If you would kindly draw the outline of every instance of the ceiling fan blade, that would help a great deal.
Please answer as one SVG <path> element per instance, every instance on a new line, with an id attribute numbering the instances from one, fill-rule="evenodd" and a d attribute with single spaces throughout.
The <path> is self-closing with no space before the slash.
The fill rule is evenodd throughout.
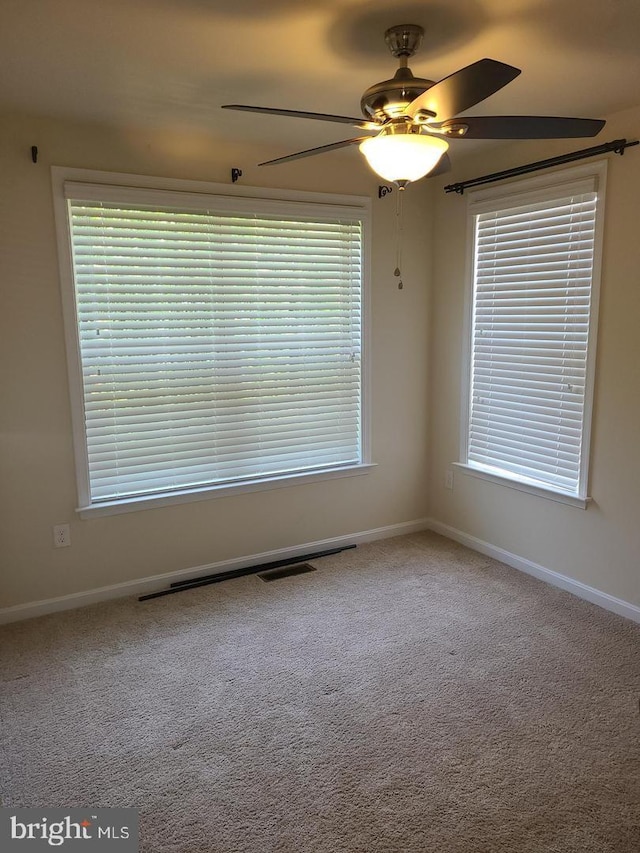
<path id="1" fill-rule="evenodd" d="M 465 67 L 436 83 L 407 106 L 405 113 L 413 118 L 421 109 L 433 113 L 441 121 L 452 117 L 480 102 L 501 89 L 521 73 L 520 69 L 492 59 L 485 58 Z"/>
<path id="2" fill-rule="evenodd" d="M 587 137 L 596 135 L 605 125 L 605 120 L 564 117 L 542 116 L 475 116 L 471 117 L 459 117 L 433 126 L 448 136 L 475 139 L 527 139 Z"/>
<path id="3" fill-rule="evenodd" d="M 233 104 L 223 105 L 222 108 L 240 111 L 244 111 L 256 113 L 294 117 L 333 122 L 348 124 L 365 129 L 378 129 L 377 125 L 373 122 L 360 118 L 335 115 L 292 110 Z"/>
<path id="4" fill-rule="evenodd" d="M 433 170 L 426 175 L 426 179 L 439 176 L 446 173 L 450 171 L 452 166 L 451 161 L 447 153 L 444 153 L 441 157 L 436 166 Z"/>
<path id="5" fill-rule="evenodd" d="M 360 137 L 338 142 L 298 152 L 258 164 L 261 166 L 277 164 L 304 158 L 309 156 L 313 156 L 335 150 L 362 142 L 371 137 Z"/>

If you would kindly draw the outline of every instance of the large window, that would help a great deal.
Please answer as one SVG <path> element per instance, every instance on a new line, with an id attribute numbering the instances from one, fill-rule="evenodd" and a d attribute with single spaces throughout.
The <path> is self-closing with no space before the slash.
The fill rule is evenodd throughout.
<path id="1" fill-rule="evenodd" d="M 81 509 L 114 506 L 240 485 L 280 483 L 282 478 L 352 470 L 366 463 L 363 415 L 363 267 L 366 208 L 340 203 L 228 197 L 213 194 L 148 190 L 69 181 L 64 183 L 66 243 L 70 257 L 73 326 L 71 352 Z"/>
<path id="2" fill-rule="evenodd" d="M 469 394 L 462 460 L 470 470 L 534 491 L 546 492 L 579 504 L 586 503 L 601 230 L 605 163 L 537 178 L 472 195 L 469 206 L 473 230 L 473 295 L 470 315 Z"/>

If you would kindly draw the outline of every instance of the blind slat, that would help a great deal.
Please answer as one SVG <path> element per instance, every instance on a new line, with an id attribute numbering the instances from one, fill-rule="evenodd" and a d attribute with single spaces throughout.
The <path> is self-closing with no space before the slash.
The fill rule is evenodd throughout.
<path id="1" fill-rule="evenodd" d="M 362 222 L 358 219 L 304 218 L 264 213 L 259 215 L 77 200 L 68 200 L 84 393 L 84 405 L 91 500 L 97 501 L 334 467 L 361 461 L 361 342 Z"/>
<path id="2" fill-rule="evenodd" d="M 483 468 L 512 475 L 577 493 L 581 468 L 587 350 L 589 332 L 597 199 L 597 192 L 585 192 L 573 196 L 545 199 L 476 214 L 470 413 L 468 443 L 468 459 Z"/>

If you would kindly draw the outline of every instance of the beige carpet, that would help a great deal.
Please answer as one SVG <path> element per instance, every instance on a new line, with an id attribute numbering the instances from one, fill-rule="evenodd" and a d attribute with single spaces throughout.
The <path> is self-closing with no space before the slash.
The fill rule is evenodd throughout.
<path id="1" fill-rule="evenodd" d="M 2 771 L 5 806 L 136 806 L 141 809 L 142 850 L 201 853 L 637 853 L 640 849 L 640 628 L 435 535 L 421 534 L 372 544 L 315 562 L 319 571 L 266 584 L 253 576 L 141 604 L 129 599 L 10 626 L 0 630 Z"/>

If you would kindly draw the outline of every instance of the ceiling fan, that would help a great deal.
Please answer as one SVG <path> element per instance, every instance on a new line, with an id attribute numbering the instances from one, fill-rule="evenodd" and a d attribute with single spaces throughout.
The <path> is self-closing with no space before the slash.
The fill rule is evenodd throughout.
<path id="1" fill-rule="evenodd" d="M 362 118 L 284 109 L 234 104 L 223 105 L 223 109 L 296 117 L 347 124 L 376 135 L 361 136 L 298 152 L 261 163 L 260 166 L 279 164 L 358 144 L 372 169 L 383 179 L 397 183 L 402 190 L 408 182 L 447 172 L 451 164 L 447 155 L 448 139 L 517 139 L 594 137 L 604 126 L 605 120 L 547 116 L 459 116 L 465 111 L 501 89 L 521 73 L 519 68 L 485 57 L 436 82 L 414 76 L 407 63 L 419 48 L 424 34 L 423 28 L 417 25 L 398 25 L 385 31 L 385 40 L 391 52 L 400 62 L 393 78 L 373 85 L 364 92 L 361 101 Z"/>

